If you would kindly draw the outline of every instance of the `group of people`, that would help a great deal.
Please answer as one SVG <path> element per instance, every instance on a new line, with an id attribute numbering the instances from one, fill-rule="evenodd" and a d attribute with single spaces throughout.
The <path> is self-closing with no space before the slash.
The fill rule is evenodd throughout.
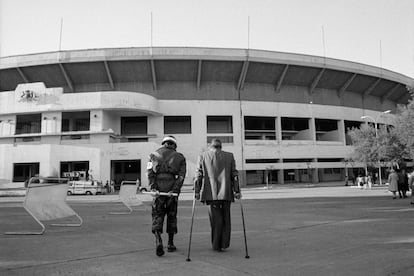
<path id="1" fill-rule="evenodd" d="M 368 176 L 362 176 L 360 173 L 356 179 L 356 183 L 358 187 L 362 189 L 367 187 L 371 188 L 373 183 L 373 179 L 371 175 L 369 173 Z"/>
<path id="2" fill-rule="evenodd" d="M 194 179 L 194 200 L 199 200 L 203 203 L 209 206 L 209 216 L 211 228 L 211 239 L 213 251 L 222 251 L 230 246 L 231 223 L 230 216 L 230 206 L 234 199 L 241 199 L 241 195 L 238 176 L 238 171 L 236 170 L 235 161 L 233 154 L 222 150 L 222 142 L 218 139 L 212 139 L 208 150 L 200 155 L 198 162 L 196 172 Z M 147 166 L 147 172 L 150 188 L 153 193 L 154 197 L 152 204 L 152 233 L 155 235 L 156 255 L 162 257 L 165 253 L 162 238 L 164 220 L 167 216 L 166 227 L 166 231 L 168 235 L 167 252 L 175 252 L 177 249 L 174 243 L 174 236 L 178 230 L 177 223 L 178 195 L 180 194 L 186 173 L 186 159 L 181 153 L 177 152 L 177 142 L 174 136 L 167 136 L 162 140 L 161 147 L 154 152 L 150 154 Z"/>
<path id="3" fill-rule="evenodd" d="M 399 198 L 407 198 L 407 193 L 411 188 L 411 200 L 410 204 L 414 206 L 414 171 L 406 174 L 405 170 L 399 170 L 391 169 L 390 173 L 388 177 L 388 182 L 389 184 L 388 189 L 393 195 L 393 199 L 397 199 L 397 193 L 398 191 Z"/>
<path id="4" fill-rule="evenodd" d="M 113 180 L 110 181 L 110 182 L 107 180 L 104 187 L 107 194 L 112 194 L 110 193 L 115 192 L 114 186 L 115 184 Z"/>

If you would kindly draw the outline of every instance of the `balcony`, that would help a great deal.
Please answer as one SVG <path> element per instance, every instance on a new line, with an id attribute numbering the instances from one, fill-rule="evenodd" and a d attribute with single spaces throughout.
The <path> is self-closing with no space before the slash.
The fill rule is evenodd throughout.
<path id="1" fill-rule="evenodd" d="M 155 134 L 148 134 L 146 135 L 110 135 L 109 142 L 112 143 L 121 143 L 140 142 L 148 142 L 149 138 L 155 138 L 158 136 Z"/>

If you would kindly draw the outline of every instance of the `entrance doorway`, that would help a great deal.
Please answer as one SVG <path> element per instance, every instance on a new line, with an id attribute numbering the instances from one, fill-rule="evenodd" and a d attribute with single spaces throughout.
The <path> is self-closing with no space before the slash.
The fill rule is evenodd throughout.
<path id="1" fill-rule="evenodd" d="M 114 182 L 114 186 L 115 190 L 119 190 L 121 185 L 122 181 L 136 181 L 138 178 L 141 182 L 141 160 L 111 160 L 111 178 Z"/>
<path id="2" fill-rule="evenodd" d="M 39 174 L 39 163 L 14 163 L 13 174 L 13 182 L 21 182 L 28 181 L 30 178 L 35 176 Z"/>
<path id="3" fill-rule="evenodd" d="M 89 175 L 89 161 L 66 161 L 64 162 L 60 162 L 60 171 L 62 178 L 64 173 L 78 171 L 84 171 L 86 175 L 87 179 Z"/>
<path id="4" fill-rule="evenodd" d="M 284 170 L 284 182 L 287 183 L 292 183 L 296 182 L 296 170 L 294 169 L 288 169 Z"/>

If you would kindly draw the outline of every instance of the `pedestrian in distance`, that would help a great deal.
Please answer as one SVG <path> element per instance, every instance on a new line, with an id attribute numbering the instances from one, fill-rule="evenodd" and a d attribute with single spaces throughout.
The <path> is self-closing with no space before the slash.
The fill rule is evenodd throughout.
<path id="1" fill-rule="evenodd" d="M 115 192 L 115 182 L 116 181 L 112 180 L 110 182 L 110 189 L 109 193 Z"/>
<path id="2" fill-rule="evenodd" d="M 406 198 L 406 192 L 408 188 L 407 189 L 408 183 L 408 179 L 405 178 L 407 177 L 405 171 L 406 170 L 398 170 L 397 175 L 398 173 L 398 190 L 399 198 Z"/>
<path id="3" fill-rule="evenodd" d="M 408 184 L 411 190 L 411 200 L 410 204 L 413 205 L 414 205 L 414 171 L 413 171 L 409 174 L 408 183 Z"/>
<path id="4" fill-rule="evenodd" d="M 167 249 L 169 253 L 178 250 L 174 244 L 174 235 L 178 233 L 177 220 L 178 197 L 171 194 L 179 194 L 183 184 L 186 173 L 186 159 L 182 154 L 176 151 L 177 147 L 177 142 L 174 136 L 167 136 L 162 139 L 161 147 L 154 152 L 150 154 L 147 166 L 147 172 L 150 190 L 154 193 L 152 205 L 152 232 L 155 236 L 156 246 L 156 256 L 162 256 L 165 254 L 161 235 L 163 232 L 164 218 L 167 217 L 166 228 L 168 235 L 168 244 Z M 160 193 L 168 193 L 168 195 L 160 195 Z"/>
<path id="5" fill-rule="evenodd" d="M 364 177 L 360 174 L 359 174 L 356 181 L 359 188 L 362 189 L 363 189 L 364 185 Z"/>
<path id="6" fill-rule="evenodd" d="M 209 206 L 208 210 L 211 229 L 211 241 L 213 250 L 220 252 L 230 246 L 231 230 L 231 214 L 230 210 L 231 204 L 235 199 L 241 199 L 241 193 L 239 184 L 238 171 L 236 170 L 235 161 L 233 154 L 222 150 L 222 142 L 218 139 L 214 138 L 209 146 L 209 150 L 201 154 L 198 161 L 196 171 L 194 187 L 195 191 L 195 199 Z"/>
<path id="7" fill-rule="evenodd" d="M 107 194 L 111 193 L 110 192 L 110 188 L 109 181 L 107 180 L 104 187 Z"/>
<path id="8" fill-rule="evenodd" d="M 389 185 L 388 190 L 393 193 L 393 199 L 396 199 L 396 193 L 398 190 L 398 176 L 394 169 L 391 169 L 390 173 L 388 177 L 388 181 Z"/>
<path id="9" fill-rule="evenodd" d="M 409 187 L 408 180 L 409 174 L 404 168 L 403 171 L 403 180 L 404 178 L 403 187 L 403 192 L 404 190 L 403 197 L 405 198 L 407 197 L 406 194 L 410 189 Z"/>
<path id="10" fill-rule="evenodd" d="M 372 175 L 370 172 L 366 178 L 366 182 L 369 189 L 371 189 L 373 184 Z"/>

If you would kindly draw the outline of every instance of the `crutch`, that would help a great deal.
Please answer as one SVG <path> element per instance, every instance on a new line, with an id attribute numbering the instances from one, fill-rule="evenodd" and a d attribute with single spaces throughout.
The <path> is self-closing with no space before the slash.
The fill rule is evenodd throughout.
<path id="1" fill-rule="evenodd" d="M 159 195 L 162 196 L 178 196 L 178 193 L 172 193 L 162 192 L 158 192 Z M 146 192 L 148 191 L 144 191 L 142 193 L 144 194 L 148 194 L 152 196 L 155 196 L 157 193 L 152 191 Z"/>
<path id="2" fill-rule="evenodd" d="M 191 243 L 192 237 L 193 223 L 194 219 L 195 207 L 196 198 L 195 197 L 195 192 L 193 195 L 192 216 L 191 221 L 190 233 L 189 240 L 188 252 L 186 261 L 189 262 L 191 261 L 190 256 Z"/>
<path id="3" fill-rule="evenodd" d="M 245 247 L 245 258 L 250 258 L 248 254 L 247 240 L 246 235 L 245 225 L 244 214 L 242 203 L 241 197 L 239 200 L 240 204 L 242 220 L 243 228 L 244 237 Z"/>

